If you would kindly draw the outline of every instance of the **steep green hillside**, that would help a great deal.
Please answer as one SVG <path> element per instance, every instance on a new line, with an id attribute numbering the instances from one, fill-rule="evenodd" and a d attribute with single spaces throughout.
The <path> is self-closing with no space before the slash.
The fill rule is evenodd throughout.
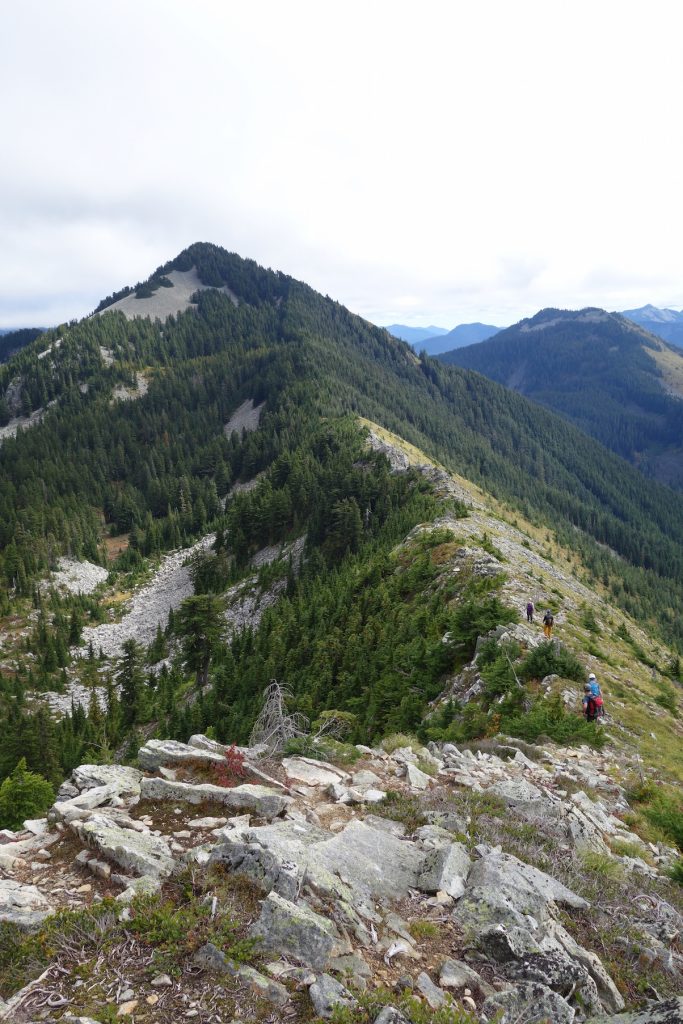
<path id="1" fill-rule="evenodd" d="M 548 309 L 503 331 L 487 341 L 438 356 L 444 362 L 474 370 L 562 414 L 618 454 L 639 466 L 645 474 L 677 487 L 683 486 L 683 410 L 681 382 L 683 361 L 680 351 L 619 315 L 592 308 L 574 312 Z"/>
<path id="2" fill-rule="evenodd" d="M 1 707 L 6 742 L 0 768 L 7 775 L 21 755 L 53 781 L 77 762 L 123 748 L 137 728 L 181 736 L 213 723 L 227 739 L 247 734 L 264 684 L 274 675 L 294 678 L 302 710 L 314 717 L 330 706 L 355 715 L 356 738 L 377 737 L 389 729 L 414 728 L 479 634 L 510 614 L 495 582 L 453 588 L 453 604 L 444 605 L 428 544 L 413 541 L 398 576 L 392 552 L 416 525 L 439 514 L 462 515 L 458 500 L 441 505 L 424 475 L 392 476 L 383 457 L 368 455 L 349 414 L 379 423 L 506 503 L 508 517 L 523 516 L 559 550 L 572 551 L 581 575 L 613 603 L 677 645 L 683 641 L 683 514 L 676 494 L 652 483 L 562 419 L 476 374 L 426 359 L 305 285 L 212 246 L 196 245 L 157 272 L 139 291 L 154 293 L 166 275 L 196 270 L 204 286 L 186 311 L 163 322 L 108 312 L 46 333 L 0 368 L 0 390 L 20 428 L 0 445 Z M 211 531 L 217 534 L 215 549 L 194 564 L 196 603 L 164 620 L 150 649 L 129 646 L 118 666 L 93 638 L 99 625 L 117 620 L 127 600 L 151 574 L 163 553 L 189 544 Z M 249 559 L 271 545 L 288 545 L 306 535 L 302 573 L 288 556 L 258 569 L 258 588 L 285 593 L 278 610 L 236 637 L 228 655 L 218 627 L 230 589 L 244 587 L 255 571 Z M 109 588 L 92 596 L 48 594 L 36 586 L 63 553 L 111 567 Z M 36 700 L 36 692 L 64 690 L 78 681 L 90 700 L 55 725 Z M 457 658 L 443 648 L 442 637 L 449 630 L 460 637 Z M 147 671 L 169 653 L 176 655 L 157 679 Z M 91 637 L 86 659 L 74 657 L 82 636 Z M 240 409 L 250 422 L 246 432 L 233 417 Z M 672 660 L 668 652 L 653 660 L 663 670 Z"/>
<path id="3" fill-rule="evenodd" d="M 103 520 L 114 533 L 130 532 L 131 549 L 146 553 L 171 547 L 198 535 L 213 519 L 232 481 L 251 477 L 301 438 L 321 416 L 358 412 L 388 427 L 451 467 L 536 517 L 586 552 L 596 576 L 606 577 L 633 612 L 652 616 L 679 636 L 678 616 L 671 611 L 679 599 L 683 577 L 683 515 L 676 495 L 654 485 L 560 419 L 479 376 L 416 357 L 409 348 L 299 282 L 263 269 L 215 247 L 200 245 L 184 252 L 171 266 L 197 265 L 208 281 L 224 281 L 241 300 L 237 307 L 226 295 L 210 290 L 198 294 L 196 307 L 162 324 L 111 313 L 48 333 L 0 369 L 0 389 L 19 411 L 47 410 L 43 421 L 0 447 L 0 569 L 7 585 L 28 594 L 31 580 L 62 550 L 97 558 Z M 258 430 L 241 439 L 227 436 L 223 426 L 244 399 L 266 403 Z"/>

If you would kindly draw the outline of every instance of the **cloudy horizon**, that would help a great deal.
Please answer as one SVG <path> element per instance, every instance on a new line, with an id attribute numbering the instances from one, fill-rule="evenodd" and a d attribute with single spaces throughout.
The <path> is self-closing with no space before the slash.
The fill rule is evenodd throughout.
<path id="1" fill-rule="evenodd" d="M 283 5 L 267 0 L 241 6 L 206 0 L 187 5 L 171 0 L 94 5 L 85 0 L 25 1 L 6 7 L 0 44 L 3 156 L 0 166 L 0 327 L 54 324 L 87 314 L 106 294 L 142 279 L 194 241 L 209 241 L 299 278 L 375 323 L 447 327 L 476 320 L 504 327 L 545 307 L 628 309 L 650 303 L 679 310 L 683 305 L 679 238 L 683 227 L 678 178 L 683 142 L 671 118 L 683 82 L 676 17 L 669 4 L 579 0 L 569 7 L 556 0 L 487 0 L 476 6 L 429 0 L 418 9 L 404 1 L 321 5 L 308 0 Z"/>

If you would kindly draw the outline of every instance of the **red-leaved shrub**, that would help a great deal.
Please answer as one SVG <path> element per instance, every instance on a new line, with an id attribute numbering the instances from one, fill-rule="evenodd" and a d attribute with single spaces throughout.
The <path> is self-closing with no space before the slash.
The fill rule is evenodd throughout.
<path id="1" fill-rule="evenodd" d="M 237 785 L 241 780 L 245 778 L 247 773 L 244 764 L 244 755 L 237 750 L 234 742 L 224 755 L 224 761 L 219 763 L 214 763 L 212 766 L 216 784 L 226 788 L 231 788 Z"/>

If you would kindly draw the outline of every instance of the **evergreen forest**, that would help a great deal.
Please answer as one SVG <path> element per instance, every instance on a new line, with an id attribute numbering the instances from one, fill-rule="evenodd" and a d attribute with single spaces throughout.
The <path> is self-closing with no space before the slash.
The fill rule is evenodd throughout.
<path id="1" fill-rule="evenodd" d="M 642 473 L 678 488 L 683 487 L 683 404 L 675 384 L 683 370 L 680 348 L 673 347 L 622 316 L 591 308 L 578 311 L 547 309 L 504 330 L 483 342 L 438 355 L 439 361 L 473 370 L 530 398 L 565 417 L 617 454 L 637 465 Z M 670 367 L 675 375 L 669 383 L 663 367 Z"/>
<path id="2" fill-rule="evenodd" d="M 564 419 L 477 373 L 428 358 L 296 280 L 201 242 L 155 272 L 148 281 L 107 298 L 96 315 L 44 332 L 0 366 L 0 415 L 43 418 L 0 444 L 0 621 L 10 633 L 16 622 L 16 665 L 0 664 L 0 719 L 5 739 L 0 756 L 0 778 L 8 777 L 20 762 L 55 784 L 78 762 L 124 756 L 150 733 L 183 739 L 200 730 L 229 741 L 247 740 L 265 686 L 275 677 L 292 689 L 296 710 L 314 722 L 333 710 L 345 716 L 354 742 L 376 740 L 388 731 L 417 730 L 448 675 L 468 660 L 481 633 L 517 615 L 501 601 L 496 580 L 466 580 L 443 587 L 434 550 L 447 539 L 414 530 L 443 512 L 466 517 L 468 508 L 441 495 L 415 470 L 393 475 L 385 456 L 367 450 L 359 416 L 390 429 L 451 470 L 473 481 L 580 556 L 595 583 L 605 588 L 615 605 L 649 625 L 677 650 L 683 646 L 683 513 L 679 494 L 650 480 Z M 109 611 L 95 596 L 58 593 L 42 583 L 62 554 L 104 565 L 122 595 L 131 591 L 165 552 L 187 546 L 210 532 L 216 539 L 191 565 L 196 594 L 171 615 L 149 648 L 130 640 L 115 667 L 93 647 L 76 659 L 84 627 L 103 622 Z M 254 553 L 306 537 L 300 565 L 292 555 L 256 569 L 259 585 L 279 587 L 280 599 L 256 624 L 225 641 L 221 627 L 226 597 L 254 578 Z M 105 311 L 122 294 L 154 295 L 170 271 L 195 268 L 208 289 L 197 293 L 191 308 L 162 322 Z M 55 720 L 34 695 L 64 689 L 74 668 L 92 694 L 87 708 L 75 702 L 71 714 Z M 249 432 L 225 430 L 233 414 L 247 400 L 262 408 L 257 428 Z M 448 710 L 433 725 L 434 735 L 451 735 Z M 522 712 L 510 703 L 511 728 Z M 216 288 L 226 285 L 238 303 Z"/>

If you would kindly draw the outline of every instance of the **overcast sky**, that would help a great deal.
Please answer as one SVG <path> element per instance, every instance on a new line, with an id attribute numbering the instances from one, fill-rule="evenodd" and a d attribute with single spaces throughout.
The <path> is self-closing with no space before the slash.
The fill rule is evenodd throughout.
<path id="1" fill-rule="evenodd" d="M 478 320 L 504 326 L 547 306 L 623 309 L 646 304 L 683 307 L 683 135 L 679 124 L 683 77 L 680 47 L 682 20 L 671 0 L 499 0 L 345 1 L 177 0 L 0 0 L 0 326 L 48 325 L 83 315 L 114 290 L 142 279 L 193 241 L 210 241 L 300 278 L 376 323 L 446 326 Z"/>

